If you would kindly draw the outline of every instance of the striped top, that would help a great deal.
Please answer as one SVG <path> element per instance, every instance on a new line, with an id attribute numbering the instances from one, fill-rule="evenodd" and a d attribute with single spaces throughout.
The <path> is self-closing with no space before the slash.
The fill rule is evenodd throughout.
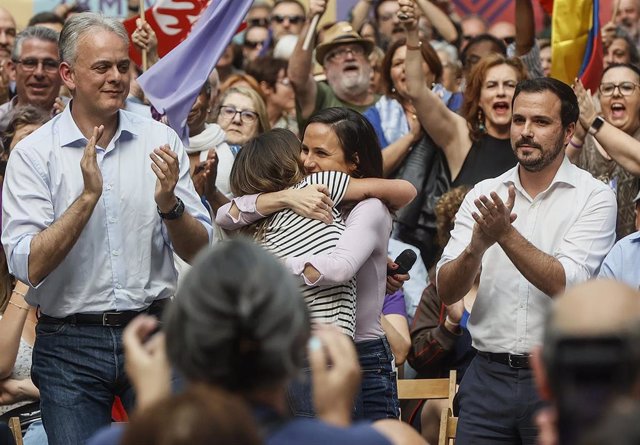
<path id="1" fill-rule="evenodd" d="M 345 228 L 345 223 L 340 213 L 336 208 L 345 195 L 350 177 L 344 173 L 332 171 L 312 173 L 292 188 L 297 189 L 316 184 L 325 184 L 328 188 L 330 197 L 334 203 L 332 224 L 304 217 L 287 208 L 272 215 L 266 224 L 263 236 L 257 242 L 280 258 L 296 257 L 308 254 L 327 253 L 334 249 Z M 346 334 L 353 337 L 355 332 L 356 286 L 355 277 L 351 277 L 347 282 L 335 285 L 317 286 L 310 286 L 301 281 L 302 292 L 308 307 L 312 322 L 332 324 L 338 327 Z"/>

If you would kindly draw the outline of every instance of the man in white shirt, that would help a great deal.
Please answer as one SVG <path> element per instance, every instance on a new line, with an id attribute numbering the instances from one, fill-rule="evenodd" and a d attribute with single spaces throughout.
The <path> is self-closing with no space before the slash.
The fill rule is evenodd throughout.
<path id="1" fill-rule="evenodd" d="M 570 286 L 593 277 L 615 240 L 616 203 L 614 194 L 607 186 L 571 164 L 564 154 L 564 147 L 572 136 L 579 113 L 577 98 L 570 87 L 554 79 L 538 78 L 520 82 L 514 92 L 511 143 L 519 162 L 517 166 L 498 177 L 481 182 L 470 191 L 456 216 L 456 224 L 437 268 L 437 282 L 439 295 L 445 304 L 453 304 L 465 295 L 480 270 L 480 286 L 468 326 L 478 353 L 466 372 L 457 399 L 460 408 L 457 440 L 458 444 L 535 443 L 537 432 L 532 416 L 542 403 L 535 389 L 529 363 L 529 351 L 542 342 L 544 322 L 552 299 Z"/>
<path id="2" fill-rule="evenodd" d="M 189 161 L 177 134 L 167 126 L 121 109 L 130 89 L 129 37 L 120 21 L 85 12 L 66 21 L 60 37 L 60 76 L 74 97 L 64 111 L 17 144 L 9 157 L 3 189 L 2 239 L 11 273 L 31 287 L 25 300 L 40 309 L 31 375 L 39 390 L 42 417 L 50 445 L 82 444 L 99 428 L 110 423 L 114 395 L 119 395 L 127 410 L 133 407 L 133 391 L 124 371 L 121 335 L 126 324 L 143 311 L 158 316 L 176 291 L 176 278 L 173 251 L 188 263 L 209 241 L 212 234 L 211 221 L 189 177 Z"/>

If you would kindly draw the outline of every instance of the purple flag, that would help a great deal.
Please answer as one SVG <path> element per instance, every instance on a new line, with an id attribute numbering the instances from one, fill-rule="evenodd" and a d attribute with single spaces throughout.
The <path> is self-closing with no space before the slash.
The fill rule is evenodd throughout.
<path id="1" fill-rule="evenodd" d="M 201 88 L 234 35 L 251 5 L 253 0 L 213 0 L 203 13 L 187 38 L 139 77 L 138 81 L 146 96 L 155 109 L 166 115 L 169 125 L 178 133 L 184 144 L 188 146 L 188 128 L 186 122 L 188 114 Z"/>

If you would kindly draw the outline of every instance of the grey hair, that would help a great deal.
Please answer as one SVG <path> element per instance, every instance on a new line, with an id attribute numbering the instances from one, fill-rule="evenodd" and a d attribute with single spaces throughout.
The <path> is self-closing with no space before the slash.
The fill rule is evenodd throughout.
<path id="1" fill-rule="evenodd" d="M 197 258 L 184 280 L 173 303 L 167 310 L 164 317 L 169 361 L 191 382 L 212 384 L 236 392 L 247 392 L 257 389 L 271 388 L 291 378 L 302 366 L 310 330 L 309 318 L 304 300 L 292 276 L 273 255 L 248 240 L 236 239 L 209 248 Z"/>
<path id="2" fill-rule="evenodd" d="M 12 52 L 11 58 L 14 61 L 20 60 L 23 44 L 26 40 L 35 39 L 53 43 L 58 46 L 59 33 L 49 28 L 41 26 L 29 26 L 17 35 Z"/>
<path id="3" fill-rule="evenodd" d="M 627 46 L 629 54 L 629 63 L 636 66 L 640 65 L 640 53 L 634 41 L 630 36 L 626 30 L 620 26 L 616 26 L 614 35 L 613 39 L 623 39 Z"/>
<path id="4" fill-rule="evenodd" d="M 443 41 L 433 40 L 429 42 L 433 48 L 436 52 L 441 51 L 445 52 L 449 57 L 449 58 L 452 63 L 456 63 L 459 61 L 458 52 L 455 46 Z"/>
<path id="5" fill-rule="evenodd" d="M 61 61 L 71 65 L 75 62 L 78 42 L 83 35 L 97 28 L 115 33 L 119 37 L 129 46 L 129 37 L 123 25 L 119 20 L 95 13 L 85 12 L 86 13 L 76 14 L 67 20 L 60 34 L 59 47 Z"/>

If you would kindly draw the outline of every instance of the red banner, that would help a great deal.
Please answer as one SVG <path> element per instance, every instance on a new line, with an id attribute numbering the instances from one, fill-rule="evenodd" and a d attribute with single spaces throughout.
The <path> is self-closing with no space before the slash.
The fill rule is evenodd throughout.
<path id="1" fill-rule="evenodd" d="M 204 10 L 209 2 L 209 0 L 157 0 L 154 6 L 145 11 L 145 18 L 156 34 L 158 42 L 158 52 L 160 57 L 164 56 L 186 38 L 195 22 Z M 137 16 L 124 21 L 124 25 L 131 37 L 136 28 L 136 22 Z M 130 45 L 130 56 L 135 63 L 141 65 L 141 57 L 140 53 L 136 51 L 133 45 Z"/>

